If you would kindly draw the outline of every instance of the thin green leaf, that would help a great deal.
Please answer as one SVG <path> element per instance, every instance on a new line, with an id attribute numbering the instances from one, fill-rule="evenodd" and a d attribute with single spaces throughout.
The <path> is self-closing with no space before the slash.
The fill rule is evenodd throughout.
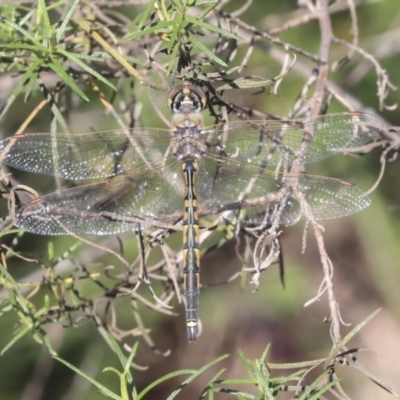
<path id="1" fill-rule="evenodd" d="M 1 305 L 0 310 L 0 315 L 1 317 L 8 313 L 13 311 L 11 304 L 7 304 L 4 306 Z M 0 304 L 3 303 L 5 303 L 5 299 L 4 298 L 0 300 Z"/>
<path id="2" fill-rule="evenodd" d="M 228 65 L 222 60 L 218 57 L 211 51 L 201 42 L 193 35 L 192 35 L 190 39 L 194 45 L 195 45 L 209 57 L 209 59 L 220 65 L 224 67 L 228 67 Z"/>
<path id="3" fill-rule="evenodd" d="M 219 2 L 214 0 L 213 2 L 206 1 L 208 2 L 203 4 L 207 4 L 210 3 L 210 5 L 198 15 L 196 17 L 197 20 L 201 20 L 215 8 L 219 3 Z M 200 5 L 199 4 L 198 0 L 197 2 L 196 0 L 196 6 Z"/>
<path id="4" fill-rule="evenodd" d="M 305 390 L 299 400 L 316 400 L 320 399 L 321 395 L 327 391 L 337 383 L 338 381 L 337 379 L 332 381 L 328 381 L 328 383 L 321 388 L 318 388 L 323 381 L 327 379 L 329 373 L 330 372 L 326 371 L 316 379 L 311 385 L 307 386 Z M 315 393 L 311 393 L 315 391 L 317 390 L 317 392 Z M 312 397 L 309 396 L 312 394 Z"/>
<path id="5" fill-rule="evenodd" d="M 112 372 L 116 374 L 118 376 L 122 375 L 121 374 L 116 368 L 112 367 L 105 367 L 103 370 L 103 372 Z"/>
<path id="6" fill-rule="evenodd" d="M 41 51 L 46 52 L 49 50 L 45 47 L 38 41 L 27 31 L 20 26 L 19 25 L 7 20 L 4 21 L 4 22 L 9 25 L 11 26 L 18 31 L 29 40 L 36 45 L 37 49 Z"/>
<path id="7" fill-rule="evenodd" d="M 90 54 L 86 54 L 82 53 L 83 54 L 78 53 L 74 53 L 74 56 L 80 59 L 94 61 L 104 61 L 105 58 L 110 59 L 111 59 L 111 57 L 109 53 L 102 51 L 94 51 L 94 52 Z"/>
<path id="8" fill-rule="evenodd" d="M 206 398 L 204 397 L 208 394 L 209 394 L 209 398 L 210 400 L 214 398 L 214 385 L 218 380 L 218 378 L 227 370 L 224 368 L 217 372 L 208 382 L 205 386 L 205 388 L 202 393 L 200 397 L 200 399 Z M 210 390 L 211 388 L 211 392 Z"/>
<path id="9" fill-rule="evenodd" d="M 155 7 L 156 0 L 151 0 L 150 2 L 143 12 L 133 21 L 131 25 L 132 29 L 141 29 L 149 18 L 152 12 L 154 11 Z"/>
<path id="10" fill-rule="evenodd" d="M 236 385 L 241 384 L 246 385 L 250 385 L 254 384 L 254 380 L 252 379 L 232 378 L 234 379 L 227 379 L 221 380 L 215 383 L 229 385 Z"/>
<path id="11" fill-rule="evenodd" d="M 200 26 L 205 29 L 213 31 L 227 37 L 229 37 L 238 41 L 244 42 L 246 40 L 228 31 L 209 24 L 205 23 L 204 22 L 191 17 L 185 16 L 185 21 L 191 23 L 195 26 L 197 25 Z"/>
<path id="12" fill-rule="evenodd" d="M 191 374 L 193 374 L 197 372 L 196 370 L 181 370 L 179 371 L 175 371 L 165 375 L 155 381 L 154 381 L 140 392 L 137 396 L 136 400 L 139 400 L 143 398 L 148 392 L 159 384 L 164 382 L 169 379 L 182 375 Z"/>
<path id="13" fill-rule="evenodd" d="M 4 346 L 0 353 L 0 356 L 4 355 L 13 345 L 23 337 L 30 331 L 30 327 L 26 326 L 22 326 L 16 333 L 14 331 L 11 341 L 7 343 L 5 347 Z"/>
<path id="14" fill-rule="evenodd" d="M 178 0 L 171 0 L 171 2 L 175 8 L 180 14 L 184 14 L 187 9 L 186 4 L 186 3 L 182 1 L 182 2 Z"/>
<path id="15" fill-rule="evenodd" d="M 19 24 L 20 26 L 24 26 L 25 24 L 29 23 L 29 22 L 34 14 L 35 14 L 36 10 L 35 8 L 29 8 L 25 7 L 24 10 L 26 13 L 27 14 L 23 16 L 22 19 L 19 20 Z"/>
<path id="16" fill-rule="evenodd" d="M 181 20 L 174 20 L 173 23 L 173 28 L 171 32 L 170 31 L 170 36 L 168 45 L 167 49 L 168 53 L 171 53 L 174 47 L 175 46 L 179 48 L 178 38 L 181 30 L 182 22 Z"/>
<path id="17" fill-rule="evenodd" d="M 136 342 L 133 347 L 126 363 L 123 374 L 124 381 L 127 382 L 128 385 L 125 384 L 127 394 L 127 398 L 131 398 L 128 395 L 128 388 L 130 389 L 132 399 L 137 397 L 137 392 L 132 375 L 130 371 L 130 368 L 133 362 L 133 359 L 136 354 L 139 344 L 140 343 Z"/>
<path id="18" fill-rule="evenodd" d="M 50 40 L 52 33 L 52 31 L 50 21 L 48 14 L 47 8 L 44 0 L 38 0 L 37 15 L 37 22 L 40 27 L 42 39 L 42 43 L 46 48 L 50 48 Z"/>
<path id="19" fill-rule="evenodd" d="M 282 363 L 278 364 L 272 363 L 268 363 L 268 365 L 270 369 L 287 369 L 302 368 L 313 367 L 324 362 L 326 360 L 324 359 L 315 359 L 317 360 L 313 360 L 295 363 Z"/>
<path id="20" fill-rule="evenodd" d="M 44 335 L 43 341 L 50 354 L 52 357 L 57 356 L 57 353 L 53 348 L 50 341 L 50 338 L 46 335 L 45 337 Z"/>
<path id="21" fill-rule="evenodd" d="M 125 373 L 121 374 L 120 375 L 120 392 L 123 400 L 130 400 L 130 396 L 129 394 L 127 382 L 125 378 L 127 378 L 126 377 Z"/>
<path id="22" fill-rule="evenodd" d="M 271 346 L 271 343 L 267 344 L 263 352 L 261 357 L 260 362 L 265 363 L 266 361 L 267 356 Z"/>
<path id="23" fill-rule="evenodd" d="M 34 73 L 36 68 L 36 64 L 32 64 L 21 77 L 20 80 L 15 88 L 9 97 L 0 114 L 0 121 L 6 112 L 7 112 L 11 105 L 19 94 L 26 83 L 30 78 L 33 73 Z"/>
<path id="24" fill-rule="evenodd" d="M 0 49 L 7 49 L 20 50 L 18 49 L 25 50 L 30 50 L 34 52 L 38 52 L 43 51 L 42 48 L 35 45 L 33 45 L 22 43 L 0 43 Z"/>
<path id="25" fill-rule="evenodd" d="M 382 310 L 383 309 L 379 308 L 376 310 L 360 323 L 353 329 L 343 338 L 342 343 L 344 344 L 351 340 L 354 336 Z"/>
<path id="26" fill-rule="evenodd" d="M 80 370 L 73 365 L 68 362 L 57 356 L 53 356 L 54 359 L 64 364 L 65 365 L 73 371 L 81 376 L 90 382 L 99 389 L 102 393 L 115 400 L 121 400 L 121 397 L 117 395 L 112 392 L 106 387 L 95 380 L 91 377 Z"/>
<path id="27" fill-rule="evenodd" d="M 216 89 L 218 91 L 222 91 L 232 89 L 249 89 L 275 85 L 279 79 L 280 80 L 291 70 L 294 65 L 296 61 L 296 57 L 294 54 L 294 58 L 292 64 L 278 75 L 272 79 L 266 80 L 260 77 L 256 76 L 245 77 L 236 79 L 226 84 L 221 86 Z"/>
<path id="28" fill-rule="evenodd" d="M 73 4 L 72 4 L 64 18 L 62 24 L 57 28 L 56 33 L 56 41 L 59 42 L 63 35 L 66 28 L 80 1 L 81 0 L 74 0 Z"/>
<path id="29" fill-rule="evenodd" d="M 88 97 L 85 94 L 75 83 L 71 77 L 66 73 L 62 66 L 58 61 L 58 60 L 51 56 L 51 58 L 50 56 L 52 63 L 48 65 L 53 71 L 57 73 L 70 88 L 80 97 L 85 101 L 89 101 Z"/>
<path id="30" fill-rule="evenodd" d="M 214 365 L 226 358 L 230 356 L 228 355 L 223 355 L 207 364 L 197 371 L 196 371 L 181 384 L 179 388 L 174 391 L 167 399 L 167 400 L 171 400 L 175 398 L 179 393 L 181 390 L 205 371 L 210 368 Z"/>
<path id="31" fill-rule="evenodd" d="M 330 353 L 326 359 L 324 366 L 325 370 L 330 363 L 331 363 L 332 359 L 336 357 L 337 355 L 346 344 L 349 341 L 369 322 L 381 311 L 381 307 L 380 309 L 375 310 L 372 314 L 365 319 L 353 329 L 332 349 Z"/>
<path id="32" fill-rule="evenodd" d="M 17 284 L 13 277 L 9 274 L 8 270 L 0 263 L 0 272 L 3 276 L 12 286 L 17 287 Z M 3 283 L 3 286 L 5 286 L 5 283 Z"/>
<path id="33" fill-rule="evenodd" d="M 236 89 L 249 89 L 260 88 L 273 85 L 276 81 L 270 79 L 266 80 L 257 80 L 246 78 L 239 78 L 237 79 L 232 81 L 217 88 L 216 90 L 220 92 L 222 91 Z"/>
<path id="34" fill-rule="evenodd" d="M 126 383 L 123 379 L 121 379 L 121 383 L 120 387 L 122 399 L 125 400 L 131 400 L 128 389 Z"/>
<path id="35" fill-rule="evenodd" d="M 83 62 L 74 54 L 66 51 L 62 49 L 58 49 L 57 52 L 69 59 L 72 60 L 88 73 L 97 78 L 97 79 L 105 84 L 115 91 L 117 90 L 115 86 L 108 80 L 96 71 Z"/>
<path id="36" fill-rule="evenodd" d="M 166 28 L 171 28 L 173 21 L 161 21 L 156 24 L 152 26 L 144 28 L 143 30 L 139 29 L 135 29 L 127 33 L 124 37 L 124 39 L 129 40 L 133 40 L 145 35 L 153 33 L 170 32 L 170 31 L 171 30 Z"/>
<path id="37" fill-rule="evenodd" d="M 111 347 L 117 356 L 123 368 L 125 369 L 128 362 L 127 358 L 121 350 L 121 349 L 118 343 L 112 335 L 111 333 L 104 329 L 104 334 L 106 335 Z"/>
<path id="38" fill-rule="evenodd" d="M 121 364 L 125 367 L 127 360 L 126 356 L 122 353 L 118 344 L 108 331 L 100 326 L 98 328 L 99 333 L 103 336 L 103 337 L 106 342 L 110 347 L 116 353 L 120 360 Z M 145 371 L 147 368 L 141 366 L 133 363 L 131 361 L 130 365 L 134 368 L 138 370 Z"/>
<path id="39" fill-rule="evenodd" d="M 128 382 L 133 382 L 133 378 L 130 372 L 130 368 L 133 361 L 133 359 L 136 354 L 139 344 L 139 342 L 135 342 L 135 343 L 127 360 L 126 364 L 124 368 L 124 374 L 127 374 L 128 378 Z"/>
<path id="40" fill-rule="evenodd" d="M 171 60 L 168 66 L 167 71 L 167 76 L 170 74 L 174 66 L 175 62 L 177 59 L 177 55 L 179 51 L 179 47 L 177 44 L 173 49 L 171 54 L 170 55 L 170 60 Z"/>
<path id="41" fill-rule="evenodd" d="M 167 7 L 165 0 L 160 0 L 160 1 L 156 3 L 154 9 L 157 10 L 157 14 L 159 18 L 159 20 L 163 21 L 167 21 L 171 20 L 171 16 L 169 12 L 170 7 Z"/>
<path id="42" fill-rule="evenodd" d="M 243 366 L 245 369 L 247 374 L 252 381 L 256 380 L 255 379 L 255 376 L 251 367 L 250 361 L 248 360 L 241 349 L 239 349 L 238 352 L 240 358 Z"/>
<path id="43" fill-rule="evenodd" d="M 70 0 L 59 0 L 59 1 L 46 6 L 48 12 L 49 11 L 50 11 L 59 7 L 62 5 L 63 5 L 69 1 Z"/>
<path id="44" fill-rule="evenodd" d="M 58 106 L 56 101 L 52 101 L 51 103 L 50 101 L 52 116 L 53 114 L 53 120 L 57 122 L 63 132 L 69 132 L 68 124 Z M 54 129 L 52 126 L 52 132 L 55 136 L 57 130 L 56 125 L 55 123 Z"/>
<path id="45" fill-rule="evenodd" d="M 37 80 L 38 76 L 37 74 L 32 74 L 30 77 L 25 89 L 25 94 L 24 98 L 25 102 L 29 99 L 30 95 L 34 88 Z M 34 68 L 38 70 L 41 64 L 41 60 L 35 60 L 33 65 L 37 68 Z"/>
<path id="46" fill-rule="evenodd" d="M 306 400 L 320 400 L 322 395 L 337 384 L 337 380 L 333 381 L 328 384 L 320 390 L 314 394 L 313 393 L 312 397 L 307 397 L 303 399 Z M 348 399 L 350 400 L 349 397 Z"/>
<path id="47" fill-rule="evenodd" d="M 101 333 L 103 336 L 107 341 L 112 349 L 118 357 L 119 360 L 122 367 L 125 368 L 127 363 L 127 358 L 123 352 L 122 352 L 120 347 L 118 343 L 112 335 L 112 334 L 105 329 L 103 328 L 99 328 L 101 329 Z"/>
<path id="48" fill-rule="evenodd" d="M 218 6 L 219 2 L 218 0 L 195 0 L 195 5 L 198 6 L 202 6 L 208 4 L 217 4 Z"/>
<path id="49" fill-rule="evenodd" d="M 111 372 L 115 373 L 118 377 L 120 381 L 120 392 L 122 396 L 121 399 L 124 400 L 130 400 L 130 398 L 126 383 L 125 378 L 124 380 L 124 375 L 114 368 L 112 367 L 108 367 L 104 369 L 103 368 L 103 372 Z"/>

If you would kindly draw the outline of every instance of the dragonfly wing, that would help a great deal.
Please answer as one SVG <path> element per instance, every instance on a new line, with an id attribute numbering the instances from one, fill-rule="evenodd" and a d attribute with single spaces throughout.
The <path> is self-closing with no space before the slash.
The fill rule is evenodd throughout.
<path id="1" fill-rule="evenodd" d="M 305 154 L 301 159 L 304 164 L 320 161 L 332 155 L 349 152 L 379 138 L 383 128 L 382 121 L 373 115 L 355 112 L 323 115 L 313 119 L 250 121 L 237 121 L 227 124 L 224 132 L 222 124 L 209 130 L 210 135 L 209 142 L 210 155 L 216 156 L 221 155 L 234 159 L 239 162 L 261 165 L 273 166 L 285 164 L 290 165 L 299 153 L 302 142 L 308 139 L 309 143 Z"/>
<path id="2" fill-rule="evenodd" d="M 361 211 L 370 205 L 370 199 L 362 189 L 355 185 L 341 180 L 310 175 L 299 175 L 293 176 L 283 173 L 277 173 L 249 164 L 244 164 L 228 158 L 220 159 L 205 157 L 204 162 L 200 169 L 197 184 L 197 189 L 200 207 L 200 215 L 213 217 L 224 212 L 224 217 L 228 219 L 238 219 L 240 212 L 244 211 L 244 217 L 241 213 L 240 219 L 245 223 L 256 224 L 268 224 L 270 215 L 282 204 L 282 211 L 279 218 L 279 223 L 283 225 L 291 225 L 302 219 L 311 217 L 304 206 L 303 198 L 310 208 L 314 220 L 326 220 L 344 217 Z"/>
<path id="3" fill-rule="evenodd" d="M 15 135 L 0 142 L 0 159 L 9 165 L 25 171 L 51 175 L 66 179 L 78 180 L 104 178 L 127 172 L 133 169 L 156 163 L 166 155 L 172 140 L 170 130 L 136 128 L 126 132 L 121 130 L 78 134 L 59 133 L 54 135 L 47 133 L 36 133 Z M 211 156 L 225 156 L 235 159 L 239 162 L 274 166 L 280 164 L 291 164 L 298 153 L 302 142 L 310 135 L 314 135 L 302 160 L 305 163 L 317 162 L 331 155 L 348 152 L 378 138 L 383 126 L 379 119 L 369 114 L 353 112 L 321 116 L 314 119 L 251 121 L 237 121 L 224 125 L 205 128 L 202 138 L 207 142 L 208 152 Z"/>
<path id="4" fill-rule="evenodd" d="M 14 223 L 18 227 L 26 229 L 32 233 L 47 235 L 61 235 L 71 233 L 101 235 L 113 234 L 130 231 L 147 227 L 151 225 L 163 227 L 167 224 L 175 224 L 182 216 L 184 185 L 180 168 L 173 163 L 163 172 L 149 171 L 145 169 L 135 170 L 128 174 L 120 174 L 103 181 L 52 193 L 35 199 L 17 210 Z"/>
<path id="5" fill-rule="evenodd" d="M 323 115 L 311 120 L 304 120 L 304 130 L 314 134 L 306 153 L 305 160 L 306 163 L 312 163 L 320 161 L 332 155 L 339 154 L 344 154 L 350 152 L 354 149 L 357 151 L 361 147 L 381 137 L 381 133 L 384 127 L 382 121 L 373 115 L 365 113 L 355 112 L 342 113 Z"/>
<path id="6" fill-rule="evenodd" d="M 0 155 L 5 158 L 2 161 L 11 166 L 29 172 L 51 175 L 70 180 L 79 180 L 105 178 L 126 172 L 159 162 L 166 152 L 170 143 L 170 130 L 154 129 L 150 130 L 138 128 L 127 132 L 121 131 L 95 132 L 76 134 L 59 133 L 54 135 L 47 133 L 35 133 L 14 135 L 0 142 Z"/>

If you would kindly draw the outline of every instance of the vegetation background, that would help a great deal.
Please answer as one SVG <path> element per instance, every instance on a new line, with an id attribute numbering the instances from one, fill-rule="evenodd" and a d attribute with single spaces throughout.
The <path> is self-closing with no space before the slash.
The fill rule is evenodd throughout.
<path id="1" fill-rule="evenodd" d="M 165 374 L 182 369 L 198 369 L 224 353 L 230 356 L 189 384 L 176 398 L 196 399 L 218 369 L 226 368 L 223 378 L 243 378 L 245 374 L 238 348 L 250 359 L 259 358 L 267 344 L 272 343 L 267 360 L 272 363 L 289 363 L 326 358 L 332 347 L 328 323 L 322 322 L 329 314 L 326 298 L 305 308 L 305 303 L 316 295 L 323 276 L 318 250 L 314 238 L 309 234 L 306 251 L 302 254 L 303 225 L 285 228 L 281 238 L 285 272 L 285 289 L 280 283 L 278 266 L 273 265 L 262 276 L 259 289 L 256 293 L 248 278 L 241 287 L 238 279 L 227 285 L 213 285 L 225 281 L 242 267 L 235 253 L 236 240 L 231 241 L 204 256 L 202 266 L 201 318 L 204 332 L 195 344 L 188 343 L 185 330 L 183 304 L 173 303 L 176 317 L 161 314 L 147 308 L 140 301 L 135 305 L 121 296 L 114 301 L 119 327 L 128 330 L 133 329 L 133 309 L 140 314 L 157 348 L 168 356 L 160 356 L 139 337 L 115 335 L 121 346 L 139 341 L 140 345 L 134 361 L 148 369 L 132 371 L 138 391 Z M 370 349 L 355 354 L 364 366 L 399 393 L 400 349 L 400 245 L 400 191 L 398 183 L 398 160 L 387 164 L 382 181 L 372 195 L 372 206 L 364 212 L 349 218 L 323 223 L 326 248 L 334 266 L 333 283 L 344 321 L 353 325 L 343 327 L 343 336 L 380 307 L 382 311 L 358 332 L 347 345 L 351 348 Z M 96 387 L 51 357 L 48 347 L 38 342 L 46 337 L 60 357 L 96 379 L 115 393 L 119 393 L 119 381 L 114 373 L 101 371 L 106 367 L 121 369 L 120 361 L 98 326 L 83 312 L 73 328 L 66 321 L 49 320 L 41 326 L 47 334 L 33 334 L 30 318 L 24 320 L 8 287 L 1 290 L 0 341 L 0 398 L 9 400 L 72 399 L 92 400 L 102 398 Z M 349 5 L 356 5 L 360 48 L 373 55 L 387 72 L 390 81 L 396 85 L 400 83 L 400 4 L 397 0 L 333 1 L 330 6 L 331 21 L 335 37 L 352 41 Z M 321 38 L 319 22 L 306 7 L 307 1 L 275 1 L 255 0 L 250 3 L 230 1 L 219 2 L 218 9 L 233 13 L 248 5 L 239 19 L 263 33 L 285 28 L 276 37 L 310 53 L 318 53 Z M 362 111 L 376 111 L 389 125 L 400 125 L 400 115 L 396 109 L 380 109 L 376 72 L 371 61 L 356 52 L 349 62 L 329 75 L 329 82 Z M 21 93 L 10 102 L 22 74 L 17 61 L 11 62 L 8 54 L 12 28 L 0 19 L 3 34 L 0 38 L 1 83 L 0 104 L 10 104 L 0 122 L 3 137 L 14 134 L 44 97 L 36 81 L 26 102 L 29 81 Z M 299 96 L 305 82 L 312 75 L 315 64 L 298 53 L 293 68 L 285 75 L 276 93 L 254 89 L 227 91 L 226 98 L 243 106 L 283 117 L 287 116 Z M 138 126 L 165 127 L 164 121 L 154 112 L 156 104 L 168 119 L 166 102 L 169 77 L 152 65 L 140 71 L 155 92 L 149 97 L 146 85 L 139 85 L 136 78 L 109 80 L 118 83 L 118 95 L 135 98 Z M 334 157 L 310 168 L 310 172 L 347 180 L 367 189 L 379 178 L 381 151 L 376 150 L 362 157 Z M 92 101 L 86 103 L 77 95 L 71 95 L 73 106 L 67 119 L 72 132 L 116 128 L 113 119 L 104 115 L 104 108 L 95 93 L 80 83 L 80 87 Z M 57 266 L 60 276 L 69 277 L 75 267 L 80 273 L 81 293 L 95 300 L 100 288 L 82 274 L 82 264 L 106 284 L 103 267 L 116 264 L 115 258 L 93 259 L 94 250 L 83 245 Z M 259 76 L 269 80 L 279 75 L 286 55 L 281 45 L 264 38 L 255 48 L 241 76 Z M 116 49 L 129 49 L 129 41 L 122 43 L 120 27 L 110 21 L 120 12 L 131 22 L 146 6 L 136 1 L 94 1 L 90 4 L 82 1 L 80 5 L 94 11 L 97 6 L 109 16 L 108 27 Z M 354 399 L 388 399 L 393 397 L 358 371 L 347 366 L 340 366 L 335 370 L 347 394 Z M 69 237 L 51 238 L 25 234 L 15 246 L 15 250 L 27 258 L 48 260 L 48 242 L 53 243 L 55 257 L 63 254 L 77 240 Z M 6 270 L 22 285 L 39 276 L 34 272 L 46 270 L 36 264 L 10 256 Z M 49 192 L 54 183 L 44 178 L 13 171 L 16 179 L 42 192 Z M 154 388 L 145 398 L 164 399 L 184 380 L 179 376 Z M 49 131 L 52 120 L 49 109 L 45 107 L 29 126 L 28 131 Z M 46 295 L 54 302 L 53 292 L 48 288 L 29 299 L 36 310 L 45 309 Z M 49 2 L 51 23 L 62 23 L 60 11 L 73 2 Z M 47 87 L 54 88 L 59 77 L 54 71 L 43 69 L 39 74 Z M 41 2 L 3 2 L 1 15 L 9 17 L 9 6 L 19 4 L 35 9 Z M 333 44 L 330 63 L 341 60 L 348 51 L 339 44 Z M 390 91 L 385 101 L 389 105 L 400 103 L 399 91 Z M 126 254 L 136 247 L 130 235 L 122 235 Z M 327 112 L 346 112 L 345 106 L 333 100 Z M 181 238 L 179 233 L 168 239 L 171 246 L 179 246 Z M 205 28 L 204 43 L 209 46 L 214 36 Z M 321 368 L 308 375 L 305 385 L 320 374 Z M 106 85 L 100 84 L 110 102 L 113 93 Z M 106 243 L 118 250 L 118 241 L 114 237 Z M 12 236 L 3 236 L 3 245 L 11 246 Z M 146 54 L 142 45 L 142 54 L 129 55 L 129 62 Z M 139 292 L 147 299 L 151 298 L 145 286 Z M 282 392 L 279 398 L 294 398 L 292 393 Z M 303 22 L 291 27 L 288 23 L 302 18 Z M 154 261 L 161 256 L 157 247 L 154 251 Z M 246 48 L 241 48 L 238 57 L 243 59 Z M 83 25 L 71 24 L 78 31 Z M 4 200 L 3 215 L 8 212 Z"/>

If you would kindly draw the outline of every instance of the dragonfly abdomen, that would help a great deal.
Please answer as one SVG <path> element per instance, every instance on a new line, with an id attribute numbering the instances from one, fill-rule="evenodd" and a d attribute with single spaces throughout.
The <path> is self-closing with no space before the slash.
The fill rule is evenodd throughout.
<path id="1" fill-rule="evenodd" d="M 199 287 L 200 283 L 199 279 L 200 265 L 200 242 L 199 221 L 198 208 L 195 184 L 197 172 L 197 164 L 195 160 L 190 159 L 185 161 L 182 167 L 184 175 L 185 183 L 184 213 L 183 230 L 183 258 L 184 290 L 186 305 L 186 320 L 188 336 L 190 341 L 196 340 L 198 329 L 198 311 Z"/>

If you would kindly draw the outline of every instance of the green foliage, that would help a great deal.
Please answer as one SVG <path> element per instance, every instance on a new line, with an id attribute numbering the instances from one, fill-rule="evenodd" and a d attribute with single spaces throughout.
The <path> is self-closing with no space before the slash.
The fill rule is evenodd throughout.
<path id="1" fill-rule="evenodd" d="M 300 370 L 292 374 L 272 378 L 266 359 L 270 346 L 268 345 L 260 359 L 251 360 L 246 358 L 243 352 L 239 349 L 239 356 L 248 378 L 239 379 L 219 379 L 226 369 L 219 370 L 210 380 L 200 395 L 199 399 L 214 399 L 216 394 L 221 393 L 240 399 L 274 399 L 277 394 L 282 391 L 290 391 L 303 393 L 297 399 L 302 400 L 316 400 L 339 382 L 336 380 L 328 379 L 332 371 L 326 371 L 307 387 L 301 386 L 290 386 L 291 382 L 301 382 L 305 370 Z M 91 383 L 105 397 L 117 400 L 140 400 L 159 385 L 182 375 L 189 375 L 167 398 L 172 400 L 177 397 L 191 382 L 228 357 L 226 354 L 208 363 L 198 370 L 185 370 L 175 371 L 159 378 L 138 393 L 130 370 L 133 360 L 138 348 L 136 343 L 127 359 L 119 348 L 118 344 L 112 336 L 108 335 L 109 340 L 118 356 L 124 371 L 120 372 L 114 368 L 105 368 L 103 372 L 113 372 L 118 376 L 120 384 L 120 394 L 112 393 L 109 389 L 68 362 L 56 356 L 54 358 Z M 232 385 L 246 388 L 251 387 L 255 388 L 258 393 L 254 394 L 245 390 L 233 389 Z M 297 364 L 286 368 L 298 368 Z"/>
<path id="2" fill-rule="evenodd" d="M 240 41 L 242 40 L 240 37 L 228 31 L 203 22 L 202 19 L 206 16 L 218 5 L 218 1 L 214 0 L 192 1 L 174 1 L 167 7 L 164 0 L 160 1 L 152 0 L 143 12 L 133 21 L 130 30 L 124 37 L 129 40 L 134 40 L 146 35 L 157 34 L 160 38 L 168 43 L 167 50 L 171 60 L 167 69 L 167 73 L 170 73 L 174 67 L 174 61 L 179 53 L 185 53 L 185 44 L 191 44 L 196 48 L 202 52 L 213 62 L 224 67 L 228 67 L 228 65 L 205 46 L 197 37 L 198 33 L 195 28 L 200 28 L 217 33 L 225 37 Z M 203 6 L 208 5 L 196 18 L 188 17 L 187 12 L 194 6 Z M 155 12 L 159 20 L 149 25 L 148 19 Z"/>

